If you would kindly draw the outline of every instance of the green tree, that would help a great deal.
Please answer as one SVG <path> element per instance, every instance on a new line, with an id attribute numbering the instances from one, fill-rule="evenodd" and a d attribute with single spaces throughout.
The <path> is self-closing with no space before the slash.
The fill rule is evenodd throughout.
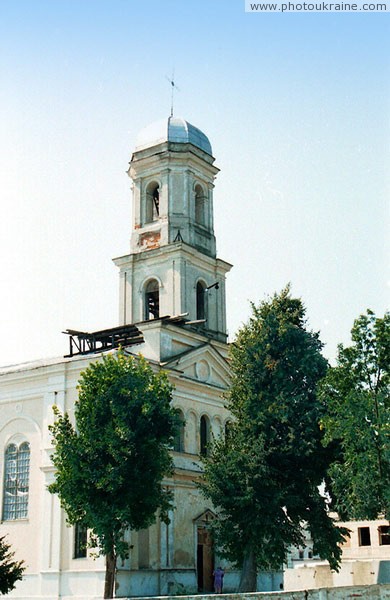
<path id="1" fill-rule="evenodd" d="M 117 557 L 126 558 L 129 549 L 122 539 L 127 528 L 138 530 L 147 527 L 155 521 L 157 509 L 163 520 L 168 521 L 168 511 L 171 506 L 171 495 L 162 484 L 162 479 L 172 473 L 172 461 L 169 451 L 175 431 L 177 419 L 176 412 L 171 405 L 171 386 L 165 374 L 161 373 L 154 374 L 147 362 L 141 357 L 134 359 L 119 351 L 117 356 L 107 355 L 100 361 L 92 363 L 81 375 L 79 383 L 79 396 L 75 406 L 75 427 L 68 414 L 60 415 L 56 409 L 57 420 L 51 428 L 54 447 L 52 459 L 56 469 L 55 482 L 49 486 L 50 492 L 58 494 L 62 505 L 66 512 L 69 524 L 79 524 L 93 531 L 93 535 L 106 559 L 105 598 L 112 598 Z"/>
<path id="2" fill-rule="evenodd" d="M 14 554 L 11 550 L 11 546 L 6 541 L 3 535 L 0 539 L 0 594 L 4 595 L 14 589 L 17 581 L 22 579 L 24 568 L 24 561 L 17 561 L 13 560 Z"/>
<path id="3" fill-rule="evenodd" d="M 329 471 L 333 504 L 342 519 L 374 519 L 381 515 L 390 516 L 390 314 L 386 313 L 383 318 L 377 318 L 369 309 L 366 314 L 356 319 L 351 332 L 352 345 L 348 347 L 339 346 L 337 365 L 329 370 L 320 388 L 320 394 L 327 407 L 327 415 L 323 418 L 322 423 L 326 434 L 325 444 L 338 444 L 339 454 Z"/>
<path id="4" fill-rule="evenodd" d="M 301 300 L 292 298 L 289 287 L 257 307 L 252 304 L 252 318 L 241 328 L 231 349 L 232 385 L 227 397 L 227 405 L 236 420 L 224 438 L 216 441 L 209 457 L 205 459 L 204 492 L 213 502 L 219 513 L 214 532 L 221 553 L 242 568 L 239 591 L 256 591 L 257 570 L 279 569 L 285 561 L 289 547 L 304 544 L 304 526 L 309 527 L 314 543 L 314 552 L 330 562 L 332 569 L 338 568 L 341 552 L 339 542 L 343 540 L 343 531 L 336 527 L 328 513 L 325 499 L 319 491 L 329 463 L 329 449 L 324 449 L 319 422 L 324 410 L 316 395 L 317 382 L 326 374 L 327 363 L 321 354 L 322 345 L 317 334 L 305 329 L 305 310 Z"/>

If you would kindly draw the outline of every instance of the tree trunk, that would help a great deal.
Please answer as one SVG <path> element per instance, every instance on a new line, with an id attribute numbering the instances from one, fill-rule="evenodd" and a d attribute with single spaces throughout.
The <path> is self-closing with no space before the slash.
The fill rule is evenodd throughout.
<path id="1" fill-rule="evenodd" d="M 257 587 L 257 570 L 254 553 L 252 549 L 245 550 L 238 592 L 255 592 Z"/>
<path id="2" fill-rule="evenodd" d="M 106 555 L 106 565 L 105 580 L 104 595 L 104 599 L 112 599 L 114 596 L 115 574 L 116 572 L 116 554 L 112 551 Z"/>

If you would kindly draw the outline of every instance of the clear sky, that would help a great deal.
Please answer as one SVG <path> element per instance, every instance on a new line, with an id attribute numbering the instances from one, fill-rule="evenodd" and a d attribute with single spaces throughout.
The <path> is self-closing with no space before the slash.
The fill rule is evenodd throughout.
<path id="1" fill-rule="evenodd" d="M 67 338 L 60 332 L 67 328 L 89 331 L 118 325 L 118 275 L 110 259 L 129 252 L 130 220 L 130 182 L 126 172 L 137 133 L 143 126 L 170 114 L 170 85 L 166 78 L 174 68 L 178 87 L 174 111 L 201 129 L 210 137 L 219 172 L 214 197 L 218 256 L 235 265 L 228 277 L 228 325 L 231 338 L 250 312 L 249 301 L 258 302 L 291 282 L 293 294 L 305 300 L 310 327 L 321 332 L 326 357 L 333 359 L 338 341 L 347 343 L 353 320 L 369 306 L 380 316 L 388 306 L 389 295 L 390 33 L 390 13 L 309 14 L 297 13 L 245 13 L 243 0 L 0 0 L 0 160 L 1 328 L 0 365 L 59 355 L 67 352 Z"/>

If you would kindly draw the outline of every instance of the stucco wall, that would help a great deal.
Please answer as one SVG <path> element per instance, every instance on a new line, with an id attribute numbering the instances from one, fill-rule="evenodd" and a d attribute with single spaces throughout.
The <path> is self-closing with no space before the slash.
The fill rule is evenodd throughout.
<path id="1" fill-rule="evenodd" d="M 193 596 L 161 597 L 161 600 L 185 600 L 202 600 L 223 598 L 223 600 L 322 600 L 345 600 L 359 598 L 367 600 L 386 600 L 390 599 L 390 585 L 375 585 L 373 586 L 361 586 L 334 588 L 321 588 L 323 589 L 283 592 L 267 592 L 263 593 L 259 592 L 238 594 L 229 594 L 201 596 L 197 595 Z M 141 600 L 132 598 L 131 600 Z M 152 599 L 157 600 L 157 598 Z"/>
<path id="2" fill-rule="evenodd" d="M 307 589 L 335 587 L 383 584 L 390 584 L 390 560 L 343 560 L 339 572 L 332 572 L 328 564 L 320 564 L 304 565 L 290 569 L 284 570 L 284 590 L 303 590 Z"/>

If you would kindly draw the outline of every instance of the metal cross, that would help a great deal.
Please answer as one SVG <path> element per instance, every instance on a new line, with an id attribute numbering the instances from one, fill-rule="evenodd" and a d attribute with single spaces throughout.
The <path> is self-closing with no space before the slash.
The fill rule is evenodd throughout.
<path id="1" fill-rule="evenodd" d="M 170 79 L 167 75 L 166 78 L 168 80 L 171 85 L 171 117 L 173 116 L 174 100 L 174 90 L 180 91 L 180 88 L 175 84 L 174 77 L 174 71 L 173 69 L 172 76 Z"/>

